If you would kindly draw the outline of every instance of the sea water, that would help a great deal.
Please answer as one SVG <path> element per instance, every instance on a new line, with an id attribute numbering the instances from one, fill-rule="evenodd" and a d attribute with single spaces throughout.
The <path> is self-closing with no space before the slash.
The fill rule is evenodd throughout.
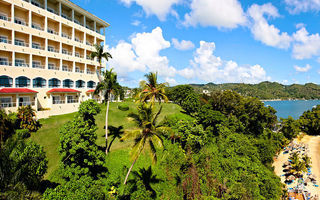
<path id="1" fill-rule="evenodd" d="M 320 100 L 288 100 L 284 101 L 264 101 L 265 106 L 270 106 L 274 108 L 277 112 L 276 114 L 278 118 L 288 118 L 289 115 L 295 119 L 298 119 L 303 113 L 305 111 L 310 110 L 317 105 L 320 105 Z"/>

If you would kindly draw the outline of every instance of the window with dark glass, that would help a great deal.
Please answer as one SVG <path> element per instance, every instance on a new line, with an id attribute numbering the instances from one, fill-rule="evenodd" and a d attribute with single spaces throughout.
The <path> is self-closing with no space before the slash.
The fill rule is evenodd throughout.
<path id="1" fill-rule="evenodd" d="M 60 87 L 61 81 L 55 78 L 53 78 L 49 80 L 49 87 L 51 88 L 55 88 Z"/>
<path id="2" fill-rule="evenodd" d="M 8 58 L 2 57 L 0 57 L 0 65 L 9 65 Z"/>
<path id="3" fill-rule="evenodd" d="M 16 83 L 16 87 L 29 87 L 30 85 L 30 79 L 24 76 L 21 76 L 15 79 Z"/>
<path id="4" fill-rule="evenodd" d="M 38 78 L 33 79 L 33 87 L 36 88 L 44 88 L 46 85 L 46 80 L 40 77 L 36 77 Z"/>
<path id="5" fill-rule="evenodd" d="M 7 36 L 0 36 L 0 43 L 8 43 L 8 39 Z"/>
<path id="6" fill-rule="evenodd" d="M 66 88 L 72 88 L 74 83 L 73 81 L 69 79 L 65 79 L 63 82 L 63 87 Z"/>
<path id="7" fill-rule="evenodd" d="M 77 80 L 79 81 L 76 81 L 76 88 L 84 88 L 85 86 L 85 82 L 81 80 Z"/>
<path id="8" fill-rule="evenodd" d="M 88 81 L 87 84 L 87 88 L 95 88 L 96 84 L 94 81 Z"/>
<path id="9" fill-rule="evenodd" d="M 0 87 L 12 87 L 13 81 L 14 80 L 10 77 L 5 75 L 1 76 L 0 77 Z"/>

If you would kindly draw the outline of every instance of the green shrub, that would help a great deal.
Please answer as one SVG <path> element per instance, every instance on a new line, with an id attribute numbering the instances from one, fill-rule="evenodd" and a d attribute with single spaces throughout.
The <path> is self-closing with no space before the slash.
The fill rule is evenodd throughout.
<path id="1" fill-rule="evenodd" d="M 129 106 L 126 104 L 120 104 L 119 106 L 118 104 L 118 109 L 122 111 L 128 111 L 129 110 Z"/>
<path id="2" fill-rule="evenodd" d="M 27 129 L 18 129 L 17 128 L 16 133 L 20 139 L 21 138 L 24 139 L 30 137 L 30 131 Z"/>
<path id="3" fill-rule="evenodd" d="M 23 106 L 18 108 L 18 114 L 17 112 L 18 121 L 20 128 L 25 129 L 29 129 L 27 130 L 32 131 L 34 132 L 38 130 L 41 126 L 39 122 L 39 121 L 36 120 L 36 116 L 35 111 L 30 105 L 26 106 Z"/>

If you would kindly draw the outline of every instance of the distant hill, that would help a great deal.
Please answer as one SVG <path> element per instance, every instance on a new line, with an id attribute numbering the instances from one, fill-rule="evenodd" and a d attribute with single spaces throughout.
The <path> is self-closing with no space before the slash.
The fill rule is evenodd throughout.
<path id="1" fill-rule="evenodd" d="M 308 83 L 304 85 L 297 84 L 287 85 L 283 85 L 279 83 L 275 82 L 262 82 L 258 84 L 231 83 L 219 84 L 210 83 L 206 84 L 189 84 L 194 88 L 197 93 L 203 93 L 203 90 L 207 90 L 210 92 L 221 90 L 232 90 L 237 92 L 245 96 L 250 96 L 265 100 L 276 99 L 320 99 L 320 86 L 312 83 Z"/>

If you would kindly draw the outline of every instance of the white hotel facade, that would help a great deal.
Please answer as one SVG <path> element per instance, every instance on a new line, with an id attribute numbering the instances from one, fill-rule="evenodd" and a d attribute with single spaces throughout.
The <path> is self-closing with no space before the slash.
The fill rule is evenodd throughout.
<path id="1" fill-rule="evenodd" d="M 91 52 L 95 51 L 94 44 L 100 44 L 105 43 L 105 29 L 109 24 L 67 0 L 0 0 L 0 106 L 7 111 L 16 111 L 19 106 L 26 105 L 30 105 L 37 110 L 39 117 L 46 117 L 53 115 L 68 113 L 76 111 L 81 101 L 92 98 L 93 92 L 99 80 L 98 74 L 101 70 L 98 61 L 90 59 Z"/>

